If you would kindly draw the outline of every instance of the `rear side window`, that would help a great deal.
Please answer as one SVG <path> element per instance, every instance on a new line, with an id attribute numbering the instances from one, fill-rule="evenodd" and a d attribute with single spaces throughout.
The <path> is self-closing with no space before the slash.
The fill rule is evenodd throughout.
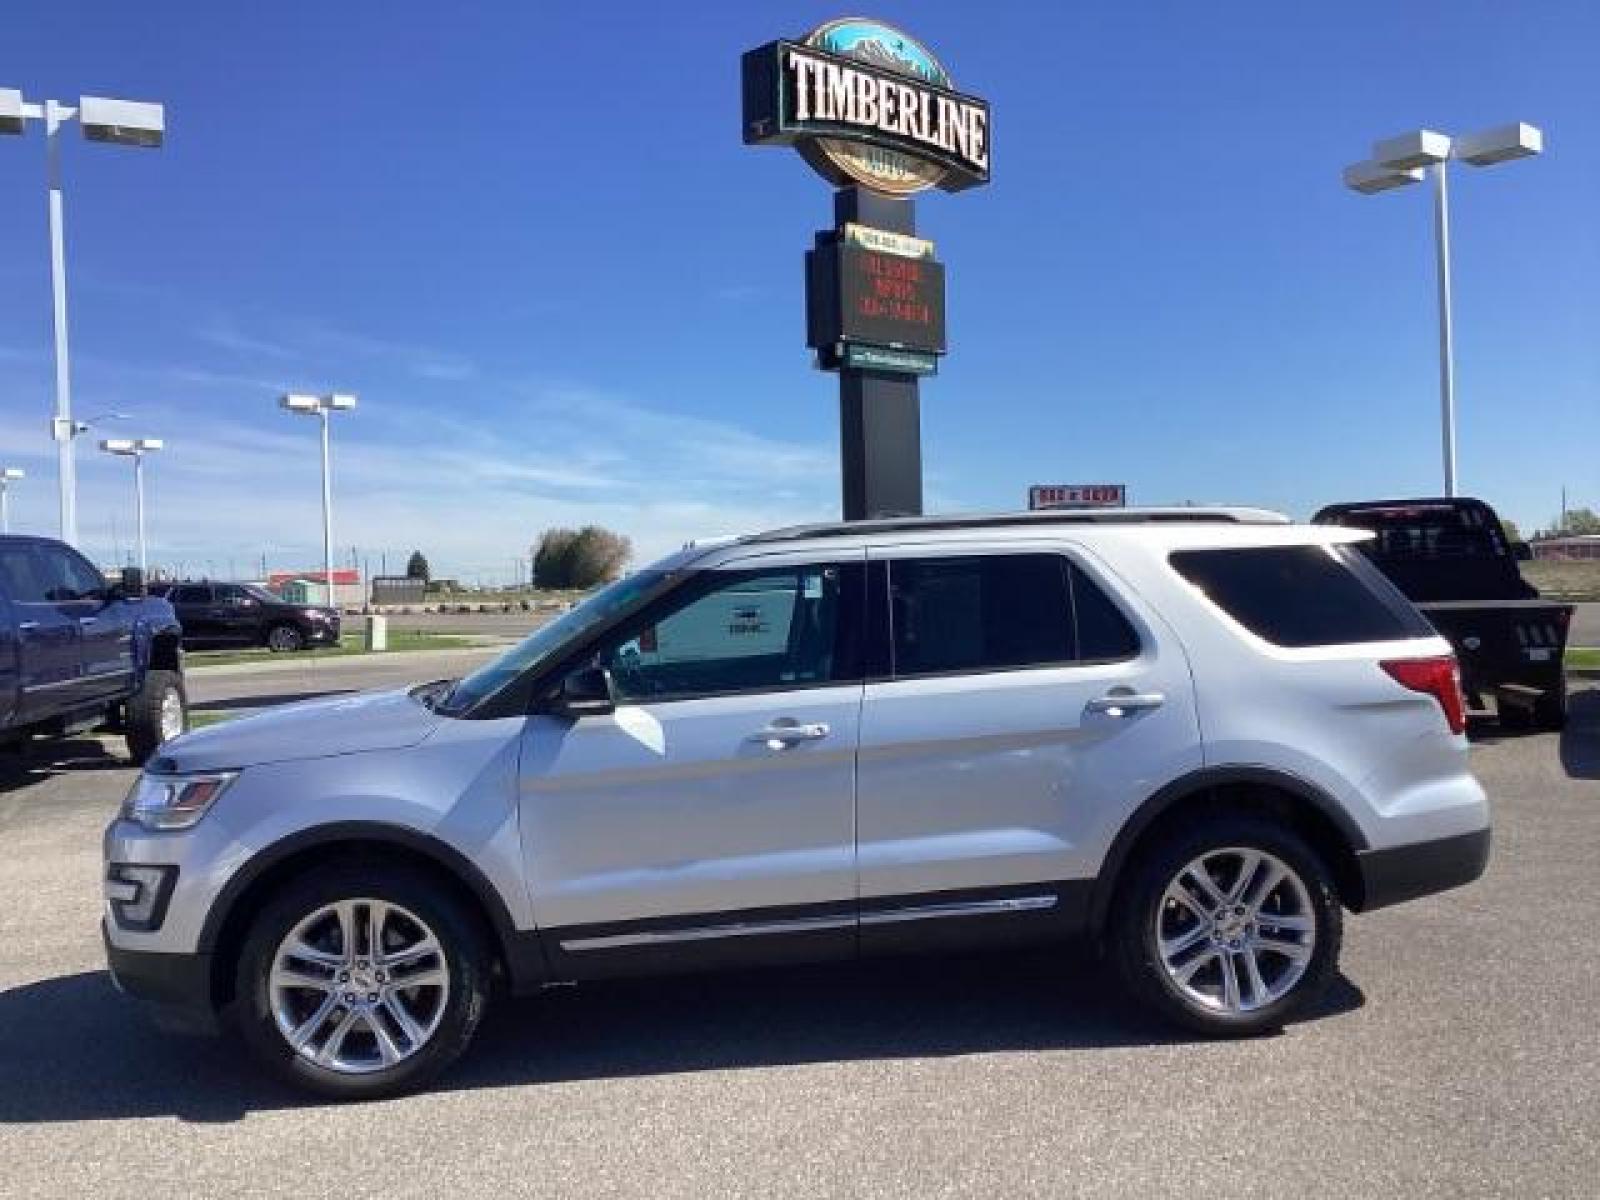
<path id="1" fill-rule="evenodd" d="M 1277 646 L 1294 647 L 1354 644 L 1432 636 L 1433 628 L 1369 563 L 1348 547 L 1311 545 L 1182 551 L 1171 555 L 1171 563 L 1179 573 L 1246 629 Z"/>
<path id="2" fill-rule="evenodd" d="M 1109 599 L 1062 555 L 1045 553 L 895 560 L 889 562 L 893 671 L 896 677 L 1005 670 L 1130 657 L 1138 652 L 1137 636 Z"/>

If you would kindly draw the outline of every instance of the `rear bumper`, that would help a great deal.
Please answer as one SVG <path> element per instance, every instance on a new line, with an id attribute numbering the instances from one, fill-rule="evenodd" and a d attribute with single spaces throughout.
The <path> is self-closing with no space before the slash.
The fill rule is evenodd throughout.
<path id="1" fill-rule="evenodd" d="M 143 1002 L 158 1026 L 172 1032 L 212 1035 L 219 1031 L 219 1020 L 212 1003 L 212 957 L 205 953 L 174 953 L 130 950 L 112 945 L 107 930 L 102 926 L 108 967 L 114 984 L 119 990 Z"/>
<path id="2" fill-rule="evenodd" d="M 1491 838 L 1490 828 L 1439 839 L 1359 853 L 1357 859 L 1361 877 L 1362 895 L 1357 911 L 1365 912 L 1468 884 L 1483 875 L 1488 862 Z"/>

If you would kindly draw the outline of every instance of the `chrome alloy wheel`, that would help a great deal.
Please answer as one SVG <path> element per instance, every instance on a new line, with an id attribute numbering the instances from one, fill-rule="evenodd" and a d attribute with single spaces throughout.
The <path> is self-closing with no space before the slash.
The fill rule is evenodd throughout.
<path id="1" fill-rule="evenodd" d="M 162 697 L 159 712 L 159 728 L 161 741 L 168 741 L 183 733 L 185 729 L 185 714 L 182 698 L 176 688 L 169 688 Z"/>
<path id="2" fill-rule="evenodd" d="M 364 1074 L 393 1067 L 421 1050 L 439 1027 L 447 1006 L 451 975 L 438 937 L 413 912 L 381 900 L 361 897 L 325 905 L 302 920 L 282 939 L 274 955 L 268 983 L 270 1007 L 279 1032 L 297 1054 L 320 1066 L 341 1074 Z"/>
<path id="3" fill-rule="evenodd" d="M 1283 998 L 1301 980 L 1310 964 L 1316 943 L 1316 918 L 1307 887 L 1293 869 L 1274 855 L 1246 847 L 1229 847 L 1209 851 L 1185 865 L 1167 885 L 1155 917 L 1157 942 L 1162 964 L 1172 984 L 1186 1001 L 1207 1011 L 1235 1014 L 1250 1013 Z"/>

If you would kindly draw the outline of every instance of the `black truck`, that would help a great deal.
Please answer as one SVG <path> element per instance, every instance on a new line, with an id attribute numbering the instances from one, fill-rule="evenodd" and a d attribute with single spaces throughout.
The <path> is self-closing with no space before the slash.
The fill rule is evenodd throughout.
<path id="1" fill-rule="evenodd" d="M 1568 715 L 1563 657 L 1573 606 L 1541 599 L 1539 592 L 1522 578 L 1517 563 L 1525 548 L 1509 540 L 1493 508 L 1473 498 L 1429 498 L 1352 502 L 1326 506 L 1313 517 L 1313 522 L 1368 529 L 1376 535 L 1358 546 L 1454 646 L 1461 667 L 1463 688 L 1470 708 L 1483 710 L 1492 696 L 1502 727 L 1561 729 Z"/>
<path id="2" fill-rule="evenodd" d="M 46 538 L 0 535 L 0 745 L 20 746 L 35 736 L 66 736 L 108 726 L 124 732 L 132 759 L 141 764 L 162 742 L 183 731 L 187 723 L 180 629 L 174 610 L 165 600 L 147 595 L 140 572 L 132 569 L 112 584 L 86 559 L 66 544 Z"/>

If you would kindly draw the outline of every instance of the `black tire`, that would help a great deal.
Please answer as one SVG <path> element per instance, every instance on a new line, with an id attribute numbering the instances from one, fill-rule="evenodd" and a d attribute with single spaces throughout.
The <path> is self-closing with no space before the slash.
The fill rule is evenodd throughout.
<path id="1" fill-rule="evenodd" d="M 1108 926 L 1108 951 L 1127 990 L 1142 1004 L 1167 1020 L 1204 1035 L 1227 1037 L 1247 1036 L 1275 1030 L 1322 995 L 1335 975 L 1342 933 L 1342 913 L 1331 873 L 1316 852 L 1289 828 L 1266 817 L 1234 812 L 1211 812 L 1173 829 L 1138 853 L 1118 891 Z M 1280 997 L 1246 1012 L 1204 1006 L 1186 993 L 1168 972 L 1159 947 L 1160 920 L 1168 887 L 1187 865 L 1207 854 L 1235 847 L 1269 853 L 1296 875 L 1304 889 L 1313 923 L 1314 941 L 1302 975 Z"/>
<path id="2" fill-rule="evenodd" d="M 1562 731 L 1568 723 L 1568 705 L 1565 673 L 1563 672 L 1553 687 L 1545 692 L 1533 706 L 1532 721 L 1535 728 L 1545 731 Z"/>
<path id="3" fill-rule="evenodd" d="M 142 765 L 168 737 L 165 719 L 168 704 L 175 702 L 181 715 L 179 732 L 188 728 L 188 708 L 184 682 L 180 672 L 151 669 L 146 672 L 141 689 L 126 701 L 126 726 L 124 732 L 129 753 L 134 763 Z"/>
<path id="4" fill-rule="evenodd" d="M 284 622 L 269 627 L 265 635 L 265 645 L 274 652 L 292 653 L 303 649 L 306 643 L 305 635 L 295 624 Z"/>
<path id="5" fill-rule="evenodd" d="M 235 999 L 229 1015 L 253 1053 L 277 1075 L 293 1085 L 333 1099 L 352 1101 L 374 1099 L 417 1089 L 453 1064 L 467 1047 L 485 1011 L 490 990 L 491 959 L 479 922 L 437 878 L 403 865 L 348 862 L 319 867 L 290 881 L 265 904 L 241 947 L 235 979 Z M 438 940 L 449 975 L 435 1029 L 419 1047 L 395 1064 L 359 1074 L 340 1072 L 292 1049 L 274 1015 L 267 982 L 280 944 L 300 923 L 325 905 L 356 899 L 380 900 L 414 914 Z"/>

